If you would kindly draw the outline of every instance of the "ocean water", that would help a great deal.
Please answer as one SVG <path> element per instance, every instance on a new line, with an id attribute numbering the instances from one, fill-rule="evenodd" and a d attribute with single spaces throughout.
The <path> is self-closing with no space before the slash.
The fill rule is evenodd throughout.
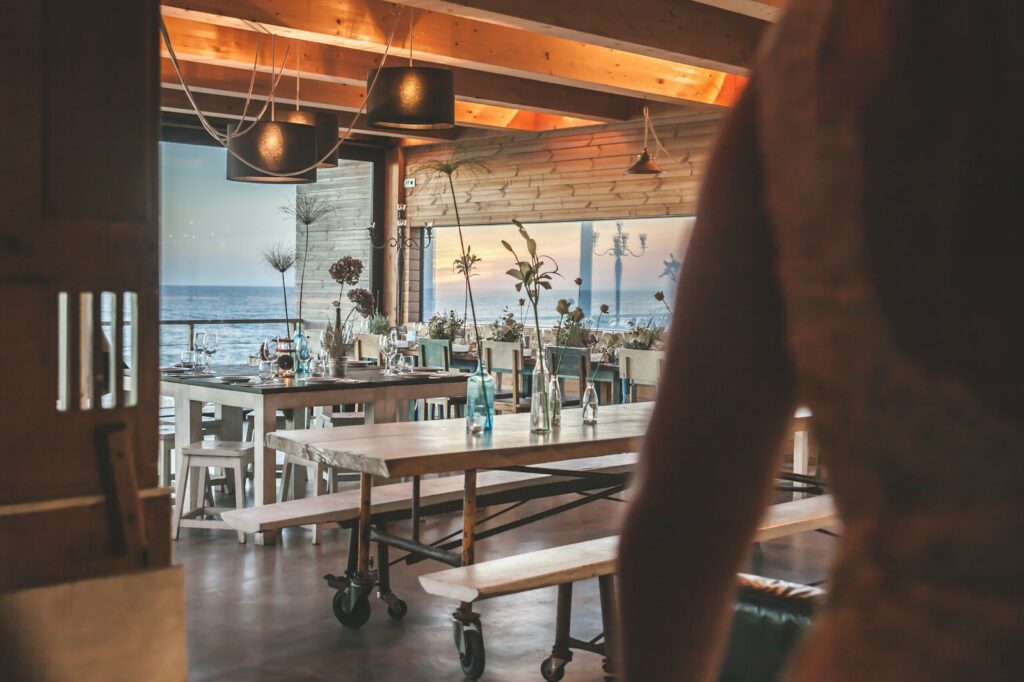
<path id="1" fill-rule="evenodd" d="M 162 286 L 160 304 L 161 320 L 189 320 L 284 319 L 283 293 L 280 287 L 242 286 Z M 247 363 L 247 358 L 257 352 L 263 339 L 284 335 L 285 324 L 240 324 L 226 323 L 197 325 L 194 330 L 216 333 L 218 337 L 218 350 L 213 359 L 214 365 Z M 179 361 L 181 352 L 187 348 L 187 326 L 161 324 L 160 357 L 162 366 Z M 296 316 L 295 293 L 294 288 L 288 287 L 288 309 L 291 320 Z"/>

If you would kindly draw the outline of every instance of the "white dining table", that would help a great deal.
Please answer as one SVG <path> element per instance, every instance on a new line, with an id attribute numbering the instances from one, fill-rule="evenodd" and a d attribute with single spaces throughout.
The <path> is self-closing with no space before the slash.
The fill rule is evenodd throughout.
<path id="1" fill-rule="evenodd" d="M 256 506 L 274 503 L 276 499 L 276 473 L 278 450 L 266 444 L 266 436 L 277 429 L 277 411 L 282 410 L 289 414 L 289 428 L 306 428 L 306 409 L 326 406 L 362 404 L 366 424 L 388 423 L 408 419 L 408 402 L 422 399 L 466 396 L 466 375 L 452 371 L 443 377 L 421 372 L 386 377 L 379 368 L 349 369 L 347 382 L 321 383 L 295 379 L 271 383 L 228 384 L 216 376 L 161 375 L 161 395 L 172 397 L 174 403 L 176 452 L 202 439 L 202 408 L 207 402 L 220 406 L 222 422 L 220 440 L 242 441 L 243 414 L 247 409 L 253 411 L 254 477 L 254 502 Z M 256 544 L 273 544 L 273 533 L 263 533 L 256 536 Z M 231 367 L 231 374 L 255 373 L 252 367 Z M 194 506 L 197 493 L 192 489 L 187 495 Z"/>

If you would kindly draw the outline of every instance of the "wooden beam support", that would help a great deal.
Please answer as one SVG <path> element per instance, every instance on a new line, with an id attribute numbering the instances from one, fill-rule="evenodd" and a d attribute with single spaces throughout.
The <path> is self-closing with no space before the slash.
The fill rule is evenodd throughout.
<path id="1" fill-rule="evenodd" d="M 641 107 L 640 101 L 629 97 L 461 68 L 453 68 L 457 101 L 498 106 L 604 122 L 627 120 L 636 116 Z M 256 68 L 262 73 L 271 73 L 270 39 L 246 28 L 210 24 L 177 18 L 178 10 L 164 19 L 180 62 L 204 63 L 251 70 L 258 44 L 261 52 Z M 294 52 L 300 51 L 304 96 L 312 80 L 356 87 L 365 92 L 367 73 L 380 65 L 380 53 L 338 47 L 322 42 L 299 40 L 292 45 L 292 52 L 284 72 L 289 77 L 295 73 Z M 278 64 L 280 69 L 286 45 L 278 42 Z"/>
<path id="2" fill-rule="evenodd" d="M 595 125 L 594 121 L 461 101 L 456 103 L 455 119 L 458 126 L 483 128 L 487 129 L 536 131 Z M 183 78 L 193 92 L 229 97 L 244 98 L 249 86 L 251 71 L 202 62 L 179 62 Z M 314 79 L 302 79 L 300 86 L 302 105 L 307 108 L 352 112 L 360 111 L 365 99 L 365 88 Z M 296 78 L 282 75 L 276 98 L 280 106 L 295 106 Z M 259 104 L 251 108 L 249 112 L 257 112 L 269 95 L 271 77 L 269 72 L 257 79 L 253 87 L 253 98 Z M 164 88 L 183 89 L 169 57 L 161 61 L 161 80 Z M 406 134 L 397 135 L 395 130 L 373 128 L 367 131 L 389 136 L 414 137 Z M 342 118 L 343 125 L 347 125 L 347 119 Z"/>
<path id="3" fill-rule="evenodd" d="M 774 22 L 778 20 L 788 0 L 694 0 L 697 2 L 739 14 L 765 21 Z"/>
<path id="4" fill-rule="evenodd" d="M 436 12 L 544 35 L 582 42 L 646 56 L 735 73 L 747 73 L 766 23 L 757 19 L 702 4 L 672 0 L 590 0 L 583 12 L 578 3 L 543 0 L 399 0 L 402 4 Z"/>
<path id="5" fill-rule="evenodd" d="M 417 12 L 414 30 L 414 58 L 426 61 L 485 72 L 684 105 L 730 106 L 738 97 L 747 78 L 733 74 L 622 51 L 431 12 Z M 165 16 L 189 19 L 223 27 L 258 30 L 300 40 L 383 54 L 392 27 L 399 20 L 393 53 L 406 54 L 401 45 L 408 45 L 408 22 L 396 18 L 393 4 L 376 0 L 166 0 L 163 9 Z"/>

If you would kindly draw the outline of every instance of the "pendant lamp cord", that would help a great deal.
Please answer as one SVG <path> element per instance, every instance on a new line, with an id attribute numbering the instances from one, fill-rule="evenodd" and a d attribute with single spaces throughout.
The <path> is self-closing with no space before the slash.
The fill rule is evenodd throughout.
<path id="1" fill-rule="evenodd" d="M 276 84 L 273 79 L 273 73 L 276 67 L 276 34 L 272 34 L 271 38 L 272 42 L 271 50 L 272 54 L 271 67 L 272 65 L 271 74 L 272 72 L 270 98 L 271 121 L 275 121 L 275 98 Z M 283 68 L 284 62 L 282 65 L 282 70 Z"/>
<path id="2" fill-rule="evenodd" d="M 413 67 L 413 45 L 414 23 L 415 8 L 410 8 L 410 20 L 409 43 L 409 68 Z"/>
<path id="3" fill-rule="evenodd" d="M 164 21 L 161 16 L 160 25 L 160 32 L 168 51 L 173 66 L 186 95 L 201 124 L 208 134 L 225 148 L 227 152 L 252 169 L 274 177 L 293 177 L 302 175 L 316 168 L 336 152 L 352 133 L 356 120 L 362 115 L 379 78 L 380 70 L 376 70 L 367 90 L 367 95 L 354 115 L 351 122 L 335 145 L 313 164 L 306 168 L 288 173 L 281 173 L 262 168 L 250 162 L 228 147 L 228 139 L 247 133 L 265 112 L 283 72 L 284 64 L 272 83 L 271 98 L 264 105 L 259 117 L 242 134 L 237 130 L 229 136 L 220 132 L 211 124 L 198 106 L 190 89 L 183 76 Z M 398 11 L 386 44 L 381 63 L 383 64 L 390 52 L 399 23 L 402 7 Z M 254 60 L 254 78 L 256 68 Z"/>
<path id="4" fill-rule="evenodd" d="M 300 108 L 300 93 L 301 71 L 301 45 L 296 51 L 296 101 L 295 106 L 297 112 Z"/>
<path id="5" fill-rule="evenodd" d="M 652 158 L 656 160 L 660 154 L 664 154 L 669 160 L 679 165 L 688 167 L 691 177 L 694 172 L 694 166 L 690 158 L 690 152 L 688 149 L 681 160 L 676 160 L 663 145 L 650 118 L 648 107 L 646 101 L 643 108 L 644 124 L 644 149 L 647 150 L 648 142 L 648 131 L 654 139 L 655 143 L 655 153 Z"/>

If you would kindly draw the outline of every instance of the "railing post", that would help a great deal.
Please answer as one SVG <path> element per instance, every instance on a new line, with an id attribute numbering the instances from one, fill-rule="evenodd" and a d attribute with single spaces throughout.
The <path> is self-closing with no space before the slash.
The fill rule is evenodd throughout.
<path id="1" fill-rule="evenodd" d="M 186 325 L 187 337 L 187 346 L 189 351 L 194 351 L 194 324 L 190 323 Z"/>

